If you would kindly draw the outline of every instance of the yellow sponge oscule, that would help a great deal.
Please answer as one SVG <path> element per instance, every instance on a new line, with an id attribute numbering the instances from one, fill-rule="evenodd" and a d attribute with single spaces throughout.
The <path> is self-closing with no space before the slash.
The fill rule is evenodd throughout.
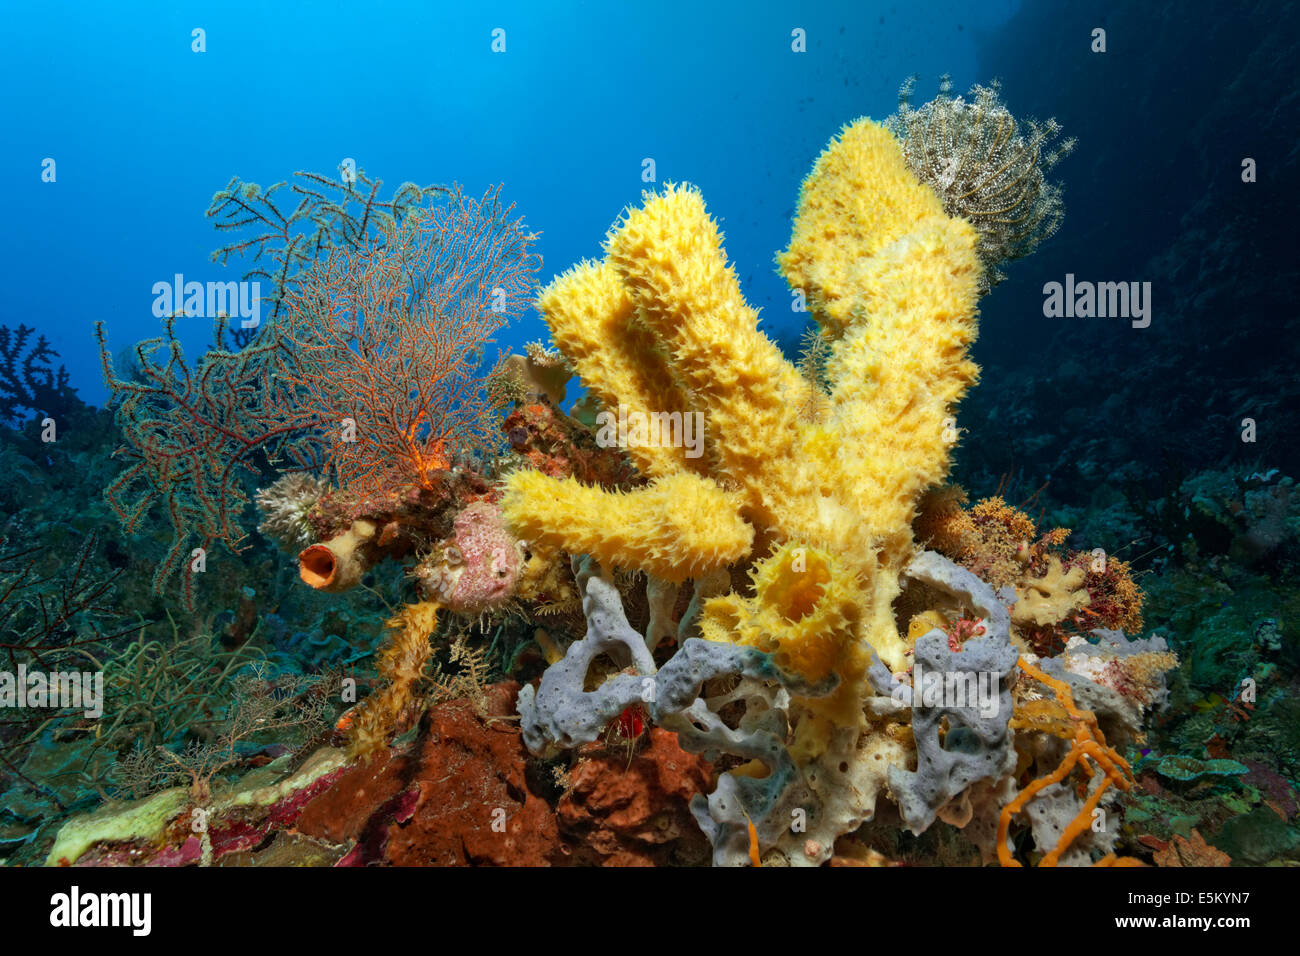
<path id="1" fill-rule="evenodd" d="M 857 683 L 871 662 L 866 646 L 859 641 L 863 593 L 854 571 L 826 551 L 788 544 L 777 548 L 770 556 L 756 563 L 750 573 L 754 594 L 749 598 L 733 593 L 706 601 L 701 622 L 701 634 L 705 639 L 745 644 L 773 654 L 778 666 L 815 684 L 838 674 L 841 687 L 833 697 L 808 702 L 811 707 L 834 713 L 839 724 L 855 723 L 860 705 Z"/>

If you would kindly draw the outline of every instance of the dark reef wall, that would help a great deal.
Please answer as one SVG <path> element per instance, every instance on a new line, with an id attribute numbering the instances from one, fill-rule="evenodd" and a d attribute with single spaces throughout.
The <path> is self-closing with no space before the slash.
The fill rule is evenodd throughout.
<path id="1" fill-rule="evenodd" d="M 1051 498 L 1083 505 L 1099 483 L 1138 485 L 1157 496 L 1188 472 L 1215 465 L 1300 474 L 1300 450 L 1289 434 L 1300 404 L 1295 290 L 1300 108 L 1294 69 L 1300 55 L 1300 7 L 1294 4 L 1090 3 L 1028 3 L 982 50 L 980 78 L 1000 78 L 1016 114 L 1056 116 L 1080 147 L 1056 171 L 1065 186 L 1066 225 L 1029 260 L 1009 266 L 1010 279 L 987 298 L 977 358 L 985 368 L 984 382 L 963 407 L 963 425 L 969 428 L 957 477 L 979 493 L 1005 473 L 1020 471 L 1031 490 L 1051 478 Z M 1141 330 L 1121 318 L 1044 318 L 1042 285 L 1071 273 L 1079 280 L 1151 282 L 1152 322 Z M 1241 421 L 1249 416 L 1257 421 L 1257 443 L 1241 442 Z M 1106 53 L 1091 52 L 1093 28 L 1106 30 Z M 1258 182 L 1242 182 L 1242 161 L 1255 159 Z"/>

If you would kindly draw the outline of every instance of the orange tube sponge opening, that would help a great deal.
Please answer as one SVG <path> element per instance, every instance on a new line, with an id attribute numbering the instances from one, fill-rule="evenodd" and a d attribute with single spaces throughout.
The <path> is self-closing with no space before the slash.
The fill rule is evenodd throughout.
<path id="1" fill-rule="evenodd" d="M 375 535 L 375 524 L 365 520 L 355 522 L 347 531 L 324 542 L 311 545 L 299 552 L 299 571 L 301 579 L 314 589 L 330 592 L 346 590 L 358 584 L 372 562 L 374 549 L 365 547 Z"/>
<path id="2" fill-rule="evenodd" d="M 311 587 L 321 590 L 327 590 L 337 577 L 338 564 L 328 546 L 321 544 L 314 544 L 299 553 L 300 578 Z"/>

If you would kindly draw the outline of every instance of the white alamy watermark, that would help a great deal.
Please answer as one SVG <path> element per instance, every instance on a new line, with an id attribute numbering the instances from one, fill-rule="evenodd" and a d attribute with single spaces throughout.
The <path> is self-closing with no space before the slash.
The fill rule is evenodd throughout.
<path id="1" fill-rule="evenodd" d="M 96 927 L 118 927 L 131 929 L 134 936 L 148 936 L 151 931 L 151 894 L 147 892 L 83 892 L 74 884 L 67 893 L 54 893 L 50 899 L 50 926 L 59 928 Z"/>
<path id="2" fill-rule="evenodd" d="M 212 281 L 204 283 L 196 281 L 186 282 L 182 274 L 175 274 L 171 282 L 160 281 L 151 286 L 154 295 L 153 312 L 155 317 L 161 318 L 181 312 L 187 317 L 214 318 L 221 316 L 239 317 L 241 328 L 252 329 L 260 326 L 260 282 Z"/>
<path id="3" fill-rule="evenodd" d="M 1151 321 L 1151 282 L 1106 282 L 1076 281 L 1073 273 L 1067 273 L 1064 283 L 1052 281 L 1043 286 L 1044 301 L 1043 314 L 1049 318 L 1069 318 L 1114 317 L 1131 319 L 1132 328 L 1147 328 Z"/>
<path id="4" fill-rule="evenodd" d="M 702 412 L 652 412 L 632 411 L 620 403 L 616 412 L 602 411 L 595 417 L 598 427 L 596 442 L 600 448 L 685 447 L 687 458 L 699 458 L 703 452 L 704 430 L 704 416 Z"/>
<path id="5" fill-rule="evenodd" d="M 999 675 L 991 671 L 975 671 L 967 670 L 937 671 L 925 668 L 920 660 L 913 667 L 911 688 L 902 683 L 894 688 L 891 695 L 897 703 L 914 707 L 952 709 L 976 709 L 984 719 L 997 716 L 1000 706 L 999 687 Z"/>
<path id="6" fill-rule="evenodd" d="M 27 670 L 26 664 L 19 664 L 16 672 L 0 671 L 0 708 L 39 709 L 82 709 L 87 718 L 99 718 L 103 712 L 103 672 L 47 671 Z"/>

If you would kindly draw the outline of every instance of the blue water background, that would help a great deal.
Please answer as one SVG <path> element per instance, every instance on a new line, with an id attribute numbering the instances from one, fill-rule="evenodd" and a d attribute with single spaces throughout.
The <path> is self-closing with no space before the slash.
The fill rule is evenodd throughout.
<path id="1" fill-rule="evenodd" d="M 939 73 L 950 72 L 959 90 L 976 81 L 978 40 L 1015 12 L 1015 2 L 657 3 L 323 3 L 7 4 L 0 48 L 0 95 L 4 119 L 0 169 L 9 197 L 0 231 L 0 323 L 33 325 L 50 338 L 83 398 L 98 405 L 106 398 L 91 323 L 105 319 L 114 351 L 158 333 L 151 286 L 178 273 L 201 282 L 239 278 L 241 264 L 220 267 L 207 257 L 223 240 L 202 212 L 233 175 L 267 186 L 303 169 L 334 175 L 347 156 L 391 189 L 403 181 L 462 184 L 476 196 L 495 183 L 541 236 L 542 283 L 581 258 L 600 255 L 600 240 L 624 207 L 642 195 L 642 159 L 654 158 L 658 180 L 697 183 L 722 226 L 746 296 L 763 312 L 763 328 L 782 338 L 802 327 L 772 258 L 786 244 L 800 181 L 829 137 L 855 116 L 892 113 L 901 80 L 919 72 L 918 103 L 932 95 Z M 508 350 L 546 334 L 540 318 L 531 311 L 497 339 Z M 190 318 L 182 336 L 192 358 L 210 342 L 210 321 Z M 191 52 L 191 29 L 205 29 L 207 52 Z M 807 53 L 791 51 L 793 29 L 806 30 Z M 57 182 L 41 182 L 41 162 L 56 160 Z M 493 29 L 506 30 L 506 53 L 491 52 Z"/>

